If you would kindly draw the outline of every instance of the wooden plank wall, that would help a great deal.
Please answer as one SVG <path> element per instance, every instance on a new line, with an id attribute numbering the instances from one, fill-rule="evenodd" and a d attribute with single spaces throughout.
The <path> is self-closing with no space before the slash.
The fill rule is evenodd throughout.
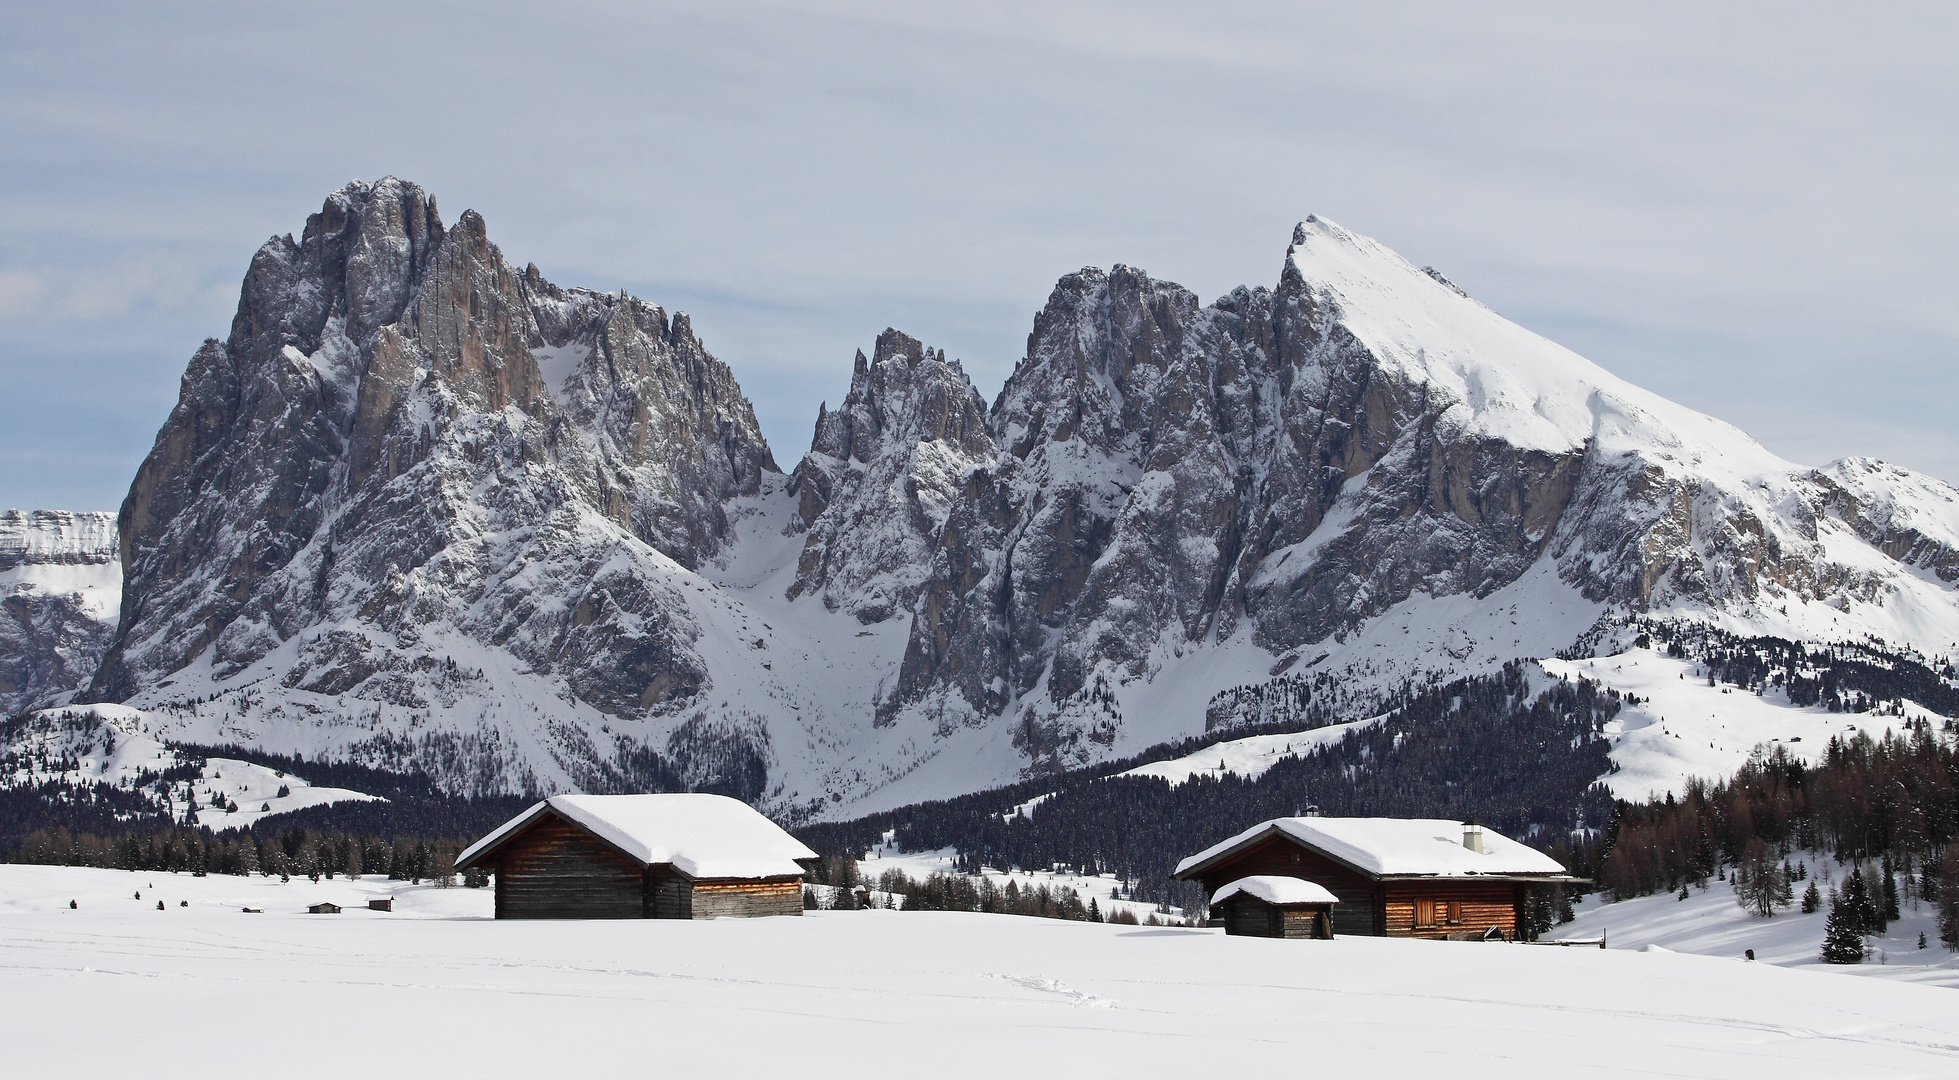
<path id="1" fill-rule="evenodd" d="M 496 911 L 497 918 L 641 918 L 644 905 L 643 871 L 639 865 L 571 825 L 548 814 L 507 842 L 497 854 Z"/>
<path id="2" fill-rule="evenodd" d="M 1232 936 L 1248 936 L 1271 937 L 1280 936 L 1280 927 L 1274 917 L 1276 910 L 1267 905 L 1235 895 L 1225 902 L 1223 915 L 1226 934 Z"/>
<path id="3" fill-rule="evenodd" d="M 1317 939 L 1325 937 L 1321 925 L 1322 911 L 1309 909 L 1282 910 L 1282 937 L 1293 939 Z"/>
<path id="4" fill-rule="evenodd" d="M 703 881 L 692 882 L 692 918 L 701 919 L 720 917 L 754 917 L 780 915 L 802 915 L 802 878 L 786 879 Z"/>
<path id="5" fill-rule="evenodd" d="M 1336 935 L 1380 936 L 1385 930 L 1379 917 L 1376 884 L 1365 876 L 1306 849 L 1284 836 L 1272 836 L 1249 847 L 1237 856 L 1205 872 L 1200 881 L 1211 894 L 1229 882 L 1246 876 L 1271 875 L 1297 877 L 1320 884 L 1334 894 L 1338 901 L 1333 910 L 1333 930 Z"/>
<path id="6" fill-rule="evenodd" d="M 662 865 L 646 871 L 643 917 L 665 919 L 691 919 L 693 915 L 693 894 L 691 880 L 672 872 L 670 867 Z"/>
<path id="7" fill-rule="evenodd" d="M 1517 925 L 1518 885 L 1508 882 L 1481 882 L 1456 879 L 1439 879 L 1430 881 L 1392 881 L 1385 884 L 1384 911 L 1387 936 L 1442 938 L 1467 934 L 1480 935 L 1493 926 L 1501 929 L 1507 938 L 1514 937 Z M 1433 899 L 1437 908 L 1436 925 L 1432 927 L 1415 927 L 1415 903 L 1416 899 Z M 1461 923 L 1449 924 L 1446 920 L 1446 904 L 1451 901 L 1461 903 Z"/>

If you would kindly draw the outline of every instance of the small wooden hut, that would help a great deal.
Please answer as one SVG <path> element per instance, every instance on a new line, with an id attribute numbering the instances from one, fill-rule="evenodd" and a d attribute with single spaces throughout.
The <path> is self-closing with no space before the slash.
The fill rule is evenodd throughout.
<path id="1" fill-rule="evenodd" d="M 1288 876 L 1255 875 L 1238 879 L 1221 887 L 1211 901 L 1212 918 L 1221 920 L 1227 935 L 1234 935 L 1297 939 L 1331 939 L 1333 935 L 1331 912 L 1338 900 L 1331 892 L 1312 882 Z"/>
<path id="2" fill-rule="evenodd" d="M 817 855 L 754 809 L 729 797 L 704 794 L 650 794 L 642 795 L 561 795 L 536 804 L 463 852 L 455 861 L 458 872 L 478 868 L 494 870 L 496 918 L 662 918 L 695 919 L 802 914 L 802 884 L 806 863 Z"/>
<path id="3" fill-rule="evenodd" d="M 308 907 L 308 912 L 316 914 L 336 914 L 341 913 L 342 909 L 339 905 L 329 902 L 321 902 Z"/>
<path id="4" fill-rule="evenodd" d="M 1330 917 L 1333 931 L 1343 935 L 1453 939 L 1516 938 L 1528 925 L 1527 912 L 1535 891 L 1578 881 L 1547 855 L 1477 825 L 1442 819 L 1306 817 L 1274 818 L 1182 861 L 1173 877 L 1198 881 L 1214 893 L 1225 885 L 1252 876 L 1288 877 L 1316 883 L 1332 894 L 1338 902 Z"/>

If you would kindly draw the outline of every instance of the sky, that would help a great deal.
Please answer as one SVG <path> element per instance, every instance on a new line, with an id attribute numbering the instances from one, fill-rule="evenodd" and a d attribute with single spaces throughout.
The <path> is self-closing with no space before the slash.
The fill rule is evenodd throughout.
<path id="1" fill-rule="evenodd" d="M 1641 385 L 1738 424 L 1778 453 L 1805 465 L 1870 454 L 1959 483 L 1959 199 L 1959 8 L 1952 5 L 1667 5 L 863 3 L 353 3 L 8 4 L 0 12 L 0 507 L 115 509 L 175 399 L 184 365 L 202 338 L 226 334 L 245 266 L 266 237 L 299 231 L 327 194 L 350 179 L 400 175 L 436 194 L 445 222 L 474 207 L 508 257 L 564 285 L 622 289 L 680 311 L 742 383 L 784 468 L 806 449 L 818 404 L 847 391 L 852 355 L 889 324 L 959 358 L 989 400 L 1023 352 L 1032 318 L 1061 274 L 1124 262 L 1213 298 L 1240 284 L 1275 284 L 1293 223 L 1314 213 L 1381 240 L 1418 265 L 1434 265 L 1484 303 Z"/>

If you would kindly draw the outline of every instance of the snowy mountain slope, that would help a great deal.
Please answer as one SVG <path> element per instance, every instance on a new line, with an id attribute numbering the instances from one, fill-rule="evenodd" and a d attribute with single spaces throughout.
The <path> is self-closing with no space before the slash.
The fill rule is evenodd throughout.
<path id="1" fill-rule="evenodd" d="M 1783 689 L 1770 687 L 1759 696 L 1740 686 L 1712 685 L 1701 663 L 1636 647 L 1614 655 L 1575 660 L 1546 659 L 1539 662 L 1550 675 L 1589 679 L 1638 699 L 1636 704 L 1626 704 L 1605 729 L 1619 771 L 1601 779 L 1617 797 L 1635 801 L 1682 791 L 1688 778 L 1717 779 L 1732 777 L 1756 751 L 1780 744 L 1793 758 L 1808 763 L 1819 762 L 1830 740 L 1866 732 L 1875 738 L 1923 718 L 1942 725 L 1944 717 L 1913 702 L 1896 702 L 1896 711 L 1832 712 L 1820 705 L 1794 706 Z"/>
<path id="2" fill-rule="evenodd" d="M 1252 721 L 1225 691 L 1310 675 L 1343 719 L 1373 715 L 1405 686 L 1564 651 L 1604 618 L 1651 611 L 1809 640 L 1869 634 L 1901 643 L 1959 641 L 1959 494 L 1906 470 L 1854 459 L 1814 471 L 1782 462 L 1730 426 L 1667 402 L 1514 325 L 1375 243 L 1317 218 L 1298 226 L 1275 288 L 1239 289 L 1211 305 L 1128 266 L 1067 274 L 1036 318 L 1026 354 L 989 410 L 954 361 L 893 329 L 881 334 L 838 409 L 820 408 L 811 451 L 782 476 L 728 367 L 705 352 L 687 319 L 628 296 L 561 288 L 505 260 L 473 212 L 446 228 L 420 188 L 392 179 L 336 191 L 298 239 L 274 238 L 254 258 L 230 336 L 202 348 L 117 521 L 127 572 L 118 627 L 87 694 L 141 708 L 158 736 L 424 769 L 454 791 L 712 789 L 754 800 L 789 818 L 847 815 L 1009 782 Z"/>
<path id="3" fill-rule="evenodd" d="M 11 509 L 0 515 L 0 716 L 10 716 L 81 689 L 92 675 L 115 628 L 122 582 L 114 514 L 39 510 L 29 513 Z"/>
<path id="4" fill-rule="evenodd" d="M 920 715 L 937 731 L 1012 723 L 1014 749 L 1035 768 L 1083 764 L 1193 732 L 1193 700 L 1282 670 L 1330 672 L 1356 696 L 1354 716 L 1368 713 L 1367 690 L 1391 693 L 1413 680 L 1490 671 L 1512 657 L 1554 654 L 1610 613 L 1668 612 L 1805 640 L 1872 635 L 1899 643 L 1959 640 L 1959 497 L 1945 484 L 1892 467 L 1854 460 L 1813 471 L 1780 460 L 1734 428 L 1641 390 L 1491 312 L 1439 277 L 1332 223 L 1310 218 L 1295 232 L 1277 289 L 1239 290 L 1203 309 L 1187 291 L 1126 267 L 1068 275 L 1056 288 L 990 418 L 1001 453 L 990 475 L 974 473 L 941 536 L 940 568 L 918 604 L 899 684 L 879 715 L 897 727 Z"/>
<path id="5" fill-rule="evenodd" d="M 173 818 L 217 830 L 244 828 L 267 816 L 331 803 L 374 800 L 378 797 L 349 789 L 320 786 L 252 762 L 220 757 L 205 758 L 192 775 L 164 779 L 166 771 L 181 772 L 191 761 L 150 735 L 144 713 L 121 705 L 99 704 L 41 711 L 10 730 L 0 750 L 15 767 L 0 779 L 0 786 L 27 787 L 53 782 L 77 785 L 104 784 L 141 793 Z"/>
<path id="6" fill-rule="evenodd" d="M 1704 888 L 1692 888 L 1684 901 L 1671 892 L 1608 903 L 1599 893 L 1586 896 L 1576 907 L 1576 921 L 1556 928 L 1546 938 L 1595 939 L 1603 932 L 1610 949 L 1667 951 L 1735 959 L 1753 949 L 1759 963 L 1959 989 L 1959 958 L 1939 944 L 1936 905 L 1910 895 L 1900 905 L 1901 917 L 1882 934 L 1866 938 L 1872 958 L 1858 965 L 1825 965 L 1819 957 L 1829 905 L 1807 915 L 1792 905 L 1764 919 L 1738 907 L 1732 884 L 1714 879 Z M 1847 876 L 1849 867 L 1824 854 L 1796 851 L 1787 861 L 1802 868 L 1824 893 Z M 1917 947 L 1920 934 L 1928 940 L 1926 949 Z"/>

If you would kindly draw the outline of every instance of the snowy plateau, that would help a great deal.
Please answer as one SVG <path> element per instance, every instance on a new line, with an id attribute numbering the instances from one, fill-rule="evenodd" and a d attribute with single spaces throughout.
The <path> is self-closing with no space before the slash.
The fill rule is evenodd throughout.
<path id="1" fill-rule="evenodd" d="M 1132 927 L 950 912 L 812 912 L 802 918 L 702 921 L 495 922 L 488 891 L 368 879 L 307 882 L 50 867 L 0 866 L 1 1040 L 10 1076 L 201 1076 L 248 1061 L 294 1076 L 331 1076 L 378 1061 L 406 1074 L 586 1075 L 608 1069 L 765 1067 L 814 1076 L 852 1076 L 894 1061 L 948 1076 L 992 1077 L 1017 1067 L 1114 1077 L 1320 1071 L 1402 1076 L 1444 1067 L 1461 1076 L 1941 1077 L 1959 1065 L 1959 1023 L 1946 992 L 1908 984 L 1900 967 L 1796 970 L 1665 947 L 1608 950 L 1351 938 L 1319 943 L 1230 938 L 1215 930 Z M 218 1018 L 223 1058 L 173 1046 Z M 335 1053 L 300 1032 L 358 1033 L 357 1046 Z M 306 914 L 322 900 L 343 905 L 340 915 Z M 368 911 L 366 900 L 386 897 L 392 912 Z M 139 1056 L 112 1062 L 111 1047 Z"/>
<path id="2" fill-rule="evenodd" d="M 1526 330 L 1366 237 L 1313 217 L 1294 230 L 1275 287 L 1240 288 L 1210 304 L 1126 265 L 1067 274 L 1035 318 L 1027 352 L 990 405 L 944 353 L 893 329 L 857 357 L 847 398 L 818 408 L 810 451 L 786 472 L 775 460 L 730 369 L 702 346 L 688 317 L 625 294 L 563 288 L 505 258 L 474 211 L 447 226 L 419 186 L 392 179 L 337 190 L 297 236 L 273 237 L 253 257 L 229 336 L 204 343 L 119 515 L 13 514 L 0 520 L 4 699 L 11 710 L 115 702 L 131 736 L 421 770 L 455 793 L 710 789 L 742 796 L 784 822 L 836 820 L 1129 757 L 1151 747 L 1272 720 L 1240 709 L 1235 691 L 1285 678 L 1318 678 L 1341 722 L 1367 723 L 1408 687 L 1542 657 L 1538 678 L 1586 675 L 1650 700 L 1614 720 L 1615 791 L 1630 798 L 1735 767 L 1761 741 L 1818 740 L 1876 717 L 1827 715 L 1695 683 L 1689 662 L 1634 649 L 1627 619 L 1663 617 L 1810 642 L 1874 639 L 1948 660 L 1959 637 L 1959 493 L 1937 480 L 1867 459 L 1809 468 L 1781 460 L 1734 427 L 1648 393 Z M 1221 766 L 1242 773 L 1339 729 L 1153 765 L 1167 779 Z"/>

